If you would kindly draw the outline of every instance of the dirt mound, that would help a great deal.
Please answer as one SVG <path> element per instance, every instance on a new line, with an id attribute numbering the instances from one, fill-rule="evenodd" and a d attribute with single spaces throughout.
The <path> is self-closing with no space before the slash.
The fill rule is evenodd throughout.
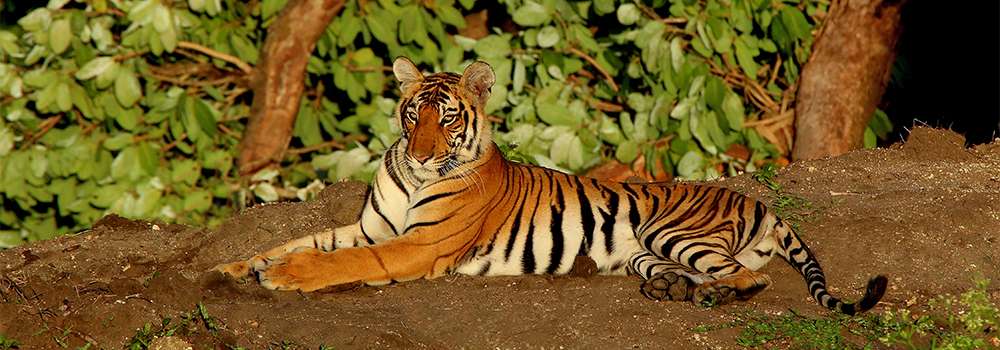
<path id="1" fill-rule="evenodd" d="M 367 186 L 356 182 L 342 182 L 329 186 L 318 201 L 270 204 L 248 208 L 216 230 L 125 219 L 110 214 L 88 231 L 0 251 L 0 334 L 21 342 L 20 349 L 74 347 L 96 342 L 101 348 L 119 348 L 134 338 L 147 342 L 161 329 L 175 329 L 176 336 L 155 342 L 226 348 L 226 344 L 257 349 L 270 347 L 359 349 L 556 348 L 737 348 L 734 328 L 695 331 L 693 327 L 725 324 L 733 320 L 733 308 L 777 315 L 793 307 L 806 316 L 818 317 L 828 312 L 810 299 L 801 276 L 779 260 L 761 270 L 772 275 L 774 285 L 749 301 L 710 309 L 693 307 L 686 303 L 654 303 L 640 296 L 636 277 L 575 276 L 453 277 L 360 288 L 333 294 L 274 292 L 205 270 L 219 263 L 243 259 L 299 236 L 349 223 L 357 219 Z M 860 298 L 867 278 L 879 274 L 890 275 L 890 288 L 877 310 L 905 308 L 920 310 L 936 295 L 961 293 L 972 285 L 972 275 L 982 274 L 994 282 L 989 291 L 998 297 L 1000 259 L 1000 141 L 966 150 L 963 137 L 946 130 L 914 128 L 907 142 L 887 149 L 867 149 L 832 158 L 794 163 L 776 173 L 780 196 L 746 175 L 706 183 L 731 188 L 786 209 L 787 216 L 806 215 L 799 230 L 823 264 L 832 292 L 848 301 Z M 801 199 L 794 211 L 785 202 L 794 198 Z M 850 340 L 861 344 L 868 341 L 855 336 Z"/>

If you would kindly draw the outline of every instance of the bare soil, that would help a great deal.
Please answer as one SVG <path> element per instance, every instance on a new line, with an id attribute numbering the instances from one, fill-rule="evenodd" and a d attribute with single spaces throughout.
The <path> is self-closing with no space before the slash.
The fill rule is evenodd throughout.
<path id="1" fill-rule="evenodd" d="M 749 301 L 713 308 L 702 308 L 679 302 L 651 302 L 640 295 L 637 277 L 585 276 L 446 277 L 329 293 L 276 292 L 205 270 L 217 264 L 244 259 L 295 237 L 353 222 L 357 218 L 367 187 L 355 181 L 332 184 L 314 201 L 260 205 L 249 208 L 216 229 L 131 220 L 109 215 L 88 231 L 0 251 L 0 334 L 21 342 L 20 349 L 74 348 L 95 341 L 100 348 L 120 348 L 148 323 L 155 332 L 167 317 L 175 327 L 201 303 L 218 328 L 213 332 L 191 322 L 194 333 L 180 332 L 170 340 L 197 348 L 277 348 L 396 349 L 591 349 L 738 348 L 736 327 L 697 332 L 694 327 L 726 324 L 734 320 L 733 308 L 771 315 L 787 313 L 790 307 L 809 317 L 822 318 L 829 313 L 809 297 L 803 278 L 780 259 L 762 269 L 773 277 L 774 285 Z M 973 285 L 973 276 L 980 273 L 993 282 L 987 290 L 996 301 L 1000 293 L 1000 140 L 966 149 L 962 136 L 946 130 L 915 128 L 906 143 L 880 149 L 866 149 L 831 158 L 794 163 L 776 172 L 781 194 L 798 197 L 811 204 L 799 231 L 823 264 L 832 292 L 846 300 L 858 300 L 869 277 L 884 273 L 890 277 L 889 291 L 873 312 L 908 308 L 918 313 L 927 311 L 927 301 L 938 295 L 963 293 Z M 776 194 L 747 175 L 706 183 L 727 187 L 771 203 Z M 849 340 L 861 345 L 869 341 L 846 334 Z M 787 347 L 795 344 L 782 341 L 767 347 Z"/>

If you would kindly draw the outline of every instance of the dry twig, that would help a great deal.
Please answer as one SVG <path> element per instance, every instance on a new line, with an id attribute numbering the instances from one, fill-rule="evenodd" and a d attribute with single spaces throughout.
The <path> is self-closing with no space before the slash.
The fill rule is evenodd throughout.
<path id="1" fill-rule="evenodd" d="M 177 47 L 185 48 L 197 51 L 233 64 L 242 70 L 245 74 L 251 74 L 253 70 L 253 67 L 234 56 L 222 53 L 211 49 L 202 45 L 186 41 L 181 41 L 177 43 Z"/>

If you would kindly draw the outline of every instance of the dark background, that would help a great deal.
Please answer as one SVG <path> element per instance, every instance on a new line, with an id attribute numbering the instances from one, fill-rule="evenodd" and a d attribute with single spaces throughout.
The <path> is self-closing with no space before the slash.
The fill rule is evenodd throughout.
<path id="1" fill-rule="evenodd" d="M 962 4 L 924 0 L 909 0 L 903 9 L 902 20 L 904 27 L 899 47 L 901 60 L 906 64 L 897 64 L 896 72 L 903 72 L 902 84 L 890 83 L 881 106 L 894 124 L 894 130 L 885 145 L 904 140 L 913 126 L 924 125 L 951 129 L 966 136 L 968 145 L 987 143 L 1000 136 L 1000 1 L 982 1 Z M 0 0 L 0 28 L 12 25 L 32 8 L 45 5 L 44 0 L 34 4 L 22 3 L 15 5 L 10 0 Z"/>
<path id="2" fill-rule="evenodd" d="M 894 125 L 894 132 L 887 142 L 902 141 L 913 126 L 920 125 L 948 128 L 965 135 L 968 145 L 986 143 L 1000 136 L 1000 2 L 990 1 L 961 3 L 918 0 L 910 0 L 903 6 L 902 21 L 904 27 L 900 44 L 900 56 L 909 66 L 909 77 L 903 80 L 902 87 L 891 84 L 883 98 L 883 106 Z"/>

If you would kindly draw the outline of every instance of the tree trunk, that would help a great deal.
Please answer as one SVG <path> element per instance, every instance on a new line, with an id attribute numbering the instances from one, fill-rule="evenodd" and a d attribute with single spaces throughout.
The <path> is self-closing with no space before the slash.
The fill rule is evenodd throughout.
<path id="1" fill-rule="evenodd" d="M 253 97 L 249 119 L 237 151 L 238 166 L 242 173 L 248 174 L 265 167 L 273 166 L 278 163 L 289 144 L 304 88 L 304 76 L 308 60 L 329 23 L 342 9 L 346 0 L 292 0 L 286 5 L 268 30 L 259 61 L 250 79 Z"/>
<path id="2" fill-rule="evenodd" d="M 888 83 L 892 67 L 897 55 L 896 47 L 901 33 L 900 9 L 907 0 L 843 0 L 834 3 L 830 17 L 813 47 L 812 54 L 803 69 L 796 99 L 796 133 L 792 160 L 811 159 L 838 155 L 863 146 L 863 136 L 868 120 L 874 113 Z"/>

